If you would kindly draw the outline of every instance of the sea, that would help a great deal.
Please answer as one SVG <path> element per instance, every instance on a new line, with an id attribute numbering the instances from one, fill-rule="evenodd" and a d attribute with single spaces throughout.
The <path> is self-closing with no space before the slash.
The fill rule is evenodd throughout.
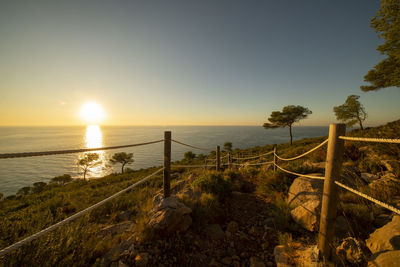
<path id="1" fill-rule="evenodd" d="M 289 141 L 289 132 L 287 128 L 267 130 L 260 126 L 174 126 L 170 127 L 158 126 L 109 126 L 90 125 L 86 126 L 54 127 L 0 127 L 0 153 L 28 152 L 91 148 L 122 145 L 153 141 L 163 139 L 164 131 L 171 131 L 173 139 L 196 146 L 214 150 L 218 144 L 223 147 L 224 142 L 232 142 L 233 149 L 237 148 L 241 149 L 287 142 Z M 21 187 L 30 186 L 36 182 L 49 182 L 51 178 L 68 173 L 75 178 L 81 178 L 82 176 L 76 161 L 85 154 L 83 153 L 69 154 L 20 158 L 0 159 L 0 191 L 5 196 L 15 194 Z M 115 152 L 128 152 L 134 154 L 134 163 L 126 167 L 137 169 L 163 165 L 163 144 L 159 143 L 144 146 L 112 150 L 98 151 L 102 163 L 91 169 L 87 176 L 91 179 L 104 176 L 112 172 L 120 171 L 120 166 L 110 166 L 109 160 Z M 329 131 L 328 127 L 310 126 L 293 127 L 294 140 L 327 135 Z M 185 152 L 192 151 L 196 154 L 209 154 L 206 152 L 172 143 L 172 161 L 182 159 Z"/>

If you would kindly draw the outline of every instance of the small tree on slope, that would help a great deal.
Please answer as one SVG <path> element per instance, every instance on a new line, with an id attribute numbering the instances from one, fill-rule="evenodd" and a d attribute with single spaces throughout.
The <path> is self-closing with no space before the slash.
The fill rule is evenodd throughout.
<path id="1" fill-rule="evenodd" d="M 78 165 L 82 170 L 83 174 L 83 178 L 86 179 L 86 174 L 89 172 L 90 168 L 97 166 L 102 163 L 99 160 L 99 154 L 95 153 L 88 153 L 78 160 Z"/>
<path id="2" fill-rule="evenodd" d="M 273 111 L 268 119 L 271 123 L 264 123 L 263 126 L 265 129 L 269 129 L 289 127 L 290 139 L 290 143 L 292 146 L 292 141 L 293 137 L 292 132 L 292 127 L 293 123 L 297 122 L 303 119 L 307 118 L 308 115 L 312 114 L 312 111 L 305 107 L 292 105 L 288 105 L 283 108 L 282 111 Z"/>
<path id="3" fill-rule="evenodd" d="M 118 152 L 120 153 L 115 153 L 110 160 L 110 162 L 114 165 L 118 163 L 122 164 L 121 171 L 121 173 L 124 173 L 124 169 L 125 165 L 128 165 L 133 163 L 134 161 L 133 157 L 133 153 L 132 153 Z"/>
<path id="4" fill-rule="evenodd" d="M 352 95 L 348 96 L 344 104 L 337 106 L 334 107 L 333 110 L 336 116 L 337 120 L 344 122 L 348 127 L 352 126 L 357 123 L 359 123 L 361 131 L 362 129 L 363 131 L 363 126 L 362 122 L 366 120 L 367 114 L 364 107 L 358 100 L 360 97 L 356 95 Z"/>

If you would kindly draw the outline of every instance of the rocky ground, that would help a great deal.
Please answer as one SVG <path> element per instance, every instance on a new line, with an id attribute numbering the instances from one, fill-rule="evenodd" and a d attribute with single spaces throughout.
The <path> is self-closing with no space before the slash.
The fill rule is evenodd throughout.
<path id="1" fill-rule="evenodd" d="M 190 226 L 185 232 L 179 231 L 167 236 L 145 241 L 140 241 L 133 236 L 128 240 L 122 242 L 120 246 L 115 248 L 105 256 L 99 265 L 125 266 L 226 266 L 275 266 L 274 255 L 274 248 L 278 242 L 274 221 L 271 216 L 272 207 L 268 199 L 262 198 L 250 192 L 234 192 L 224 202 L 222 210 L 224 214 L 220 214 L 218 223 L 207 224 L 202 227 Z M 179 217 L 178 213 L 173 215 L 174 219 Z"/>

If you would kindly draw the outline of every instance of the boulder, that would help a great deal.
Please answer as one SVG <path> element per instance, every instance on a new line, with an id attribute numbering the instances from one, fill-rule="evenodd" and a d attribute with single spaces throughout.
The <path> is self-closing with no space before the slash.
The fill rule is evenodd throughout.
<path id="1" fill-rule="evenodd" d="M 297 207 L 290 212 L 291 216 L 293 220 L 304 228 L 312 232 L 316 231 L 318 228 L 319 220 L 320 208 L 321 204 L 320 201 L 315 200 L 317 201 L 308 201 Z"/>
<path id="2" fill-rule="evenodd" d="M 339 258 L 348 262 L 352 264 L 359 264 L 363 263 L 364 259 L 362 249 L 359 241 L 352 237 L 348 237 L 342 241 L 341 245 L 336 248 L 336 253 Z"/>
<path id="3" fill-rule="evenodd" d="M 172 196 L 155 203 L 156 203 L 149 215 L 150 219 L 149 224 L 155 231 L 157 233 L 161 235 L 167 236 L 177 231 L 186 231 L 192 222 L 192 220 L 189 214 L 193 211 L 188 207 L 179 201 L 176 197 Z"/>
<path id="4" fill-rule="evenodd" d="M 293 182 L 289 189 L 288 198 L 287 200 L 291 207 L 296 207 L 303 203 L 304 203 L 310 200 L 321 200 L 322 193 L 323 187 L 323 180 L 311 179 L 303 177 L 297 177 Z M 318 173 L 309 174 L 309 175 L 318 176 L 323 176 L 322 174 Z"/>
<path id="5" fill-rule="evenodd" d="M 316 231 L 318 228 L 321 205 L 321 199 L 323 187 L 323 180 L 319 180 L 302 177 L 297 177 L 293 182 L 289 189 L 288 199 L 287 200 L 291 208 L 291 216 L 294 221 L 306 229 L 310 231 Z M 317 173 L 315 174 L 309 174 L 315 176 L 323 176 Z"/>
<path id="6" fill-rule="evenodd" d="M 136 254 L 134 242 L 134 238 L 132 235 L 131 237 L 119 244 L 119 245 L 115 246 L 106 253 L 101 260 L 101 266 L 109 266 L 112 262 L 116 262 L 125 254 L 131 256 L 135 256 Z"/>
<path id="7" fill-rule="evenodd" d="M 394 216 L 391 222 L 380 228 L 376 230 L 370 236 L 366 241 L 367 246 L 373 254 L 381 252 L 388 250 L 400 250 L 400 216 Z"/>
<path id="8" fill-rule="evenodd" d="M 396 195 L 397 195 L 400 190 L 400 183 L 399 179 L 390 174 L 383 175 L 380 179 L 372 181 L 368 186 L 370 187 L 372 191 L 379 193 L 383 193 L 383 191 L 386 196 L 392 197 Z"/>
<path id="9" fill-rule="evenodd" d="M 391 251 L 387 251 L 379 254 L 368 262 L 368 267 L 400 267 L 400 250 L 393 250 Z"/>

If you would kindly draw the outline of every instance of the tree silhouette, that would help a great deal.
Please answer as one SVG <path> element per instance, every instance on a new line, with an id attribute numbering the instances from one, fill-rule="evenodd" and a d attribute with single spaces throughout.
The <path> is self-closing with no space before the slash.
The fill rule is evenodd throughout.
<path id="1" fill-rule="evenodd" d="M 125 165 L 128 165 L 133 163 L 134 161 L 133 157 L 133 153 L 119 152 L 120 153 L 115 153 L 110 160 L 110 162 L 114 165 L 118 163 L 122 164 L 121 169 L 121 173 L 124 173 L 124 169 Z"/>
<path id="2" fill-rule="evenodd" d="M 357 100 L 361 97 L 357 95 L 352 95 L 348 96 L 344 104 L 337 106 L 334 107 L 333 110 L 336 116 L 337 120 L 347 123 L 345 124 L 350 127 L 357 123 L 359 123 L 361 131 L 362 129 L 363 131 L 363 126 L 362 122 L 366 119 L 367 115 L 364 106 Z"/>
<path id="3" fill-rule="evenodd" d="M 292 133 L 292 127 L 293 123 L 297 122 L 303 119 L 307 118 L 308 115 L 312 114 L 312 111 L 305 107 L 292 105 L 288 105 L 283 108 L 282 111 L 273 111 L 268 119 L 271 123 L 264 123 L 263 126 L 265 129 L 269 129 L 289 127 L 290 139 L 290 145 L 292 145 L 293 136 Z"/>
<path id="4" fill-rule="evenodd" d="M 225 142 L 223 146 L 224 146 L 224 150 L 227 152 L 231 152 L 232 150 L 232 143 L 230 142 Z"/>
<path id="5" fill-rule="evenodd" d="M 196 156 L 195 153 L 192 152 L 192 151 L 188 151 L 184 153 L 184 160 L 190 163 L 191 161 L 192 163 L 193 158 L 194 160 Z"/>
<path id="6" fill-rule="evenodd" d="M 364 81 L 372 84 L 359 87 L 364 91 L 372 91 L 394 86 L 400 87 L 400 18 L 400 0 L 381 0 L 380 8 L 376 15 L 371 20 L 371 25 L 375 30 L 380 38 L 385 39 L 385 42 L 377 47 L 377 50 L 388 57 L 380 62 L 364 76 Z"/>
<path id="7" fill-rule="evenodd" d="M 83 175 L 83 179 L 86 179 L 86 174 L 89 172 L 90 168 L 97 166 L 102 163 L 99 160 L 99 154 L 95 153 L 88 153 L 78 160 L 78 165 L 82 170 Z"/>

